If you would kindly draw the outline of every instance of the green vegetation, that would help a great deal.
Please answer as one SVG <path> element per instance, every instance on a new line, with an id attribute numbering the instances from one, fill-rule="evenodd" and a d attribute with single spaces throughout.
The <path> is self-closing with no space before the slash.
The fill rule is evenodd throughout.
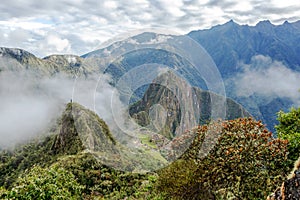
<path id="1" fill-rule="evenodd" d="M 140 137 L 142 144 L 144 144 L 148 146 L 149 147 L 154 148 L 152 149 L 157 149 L 157 145 L 152 141 L 150 136 L 148 135 L 141 135 Z"/>
<path id="2" fill-rule="evenodd" d="M 53 160 L 47 160 L 36 162 L 38 160 L 24 160 L 29 167 L 23 171 L 11 169 L 6 171 L 4 182 L 0 191 L 0 199 L 14 199 L 37 199 L 36 196 L 40 196 L 40 199 L 80 199 L 79 197 L 86 199 L 92 199 L 96 198 L 103 199 L 123 199 L 127 197 L 132 197 L 132 199 L 153 199 L 155 185 L 154 184 L 157 178 L 156 174 L 143 174 L 124 172 L 113 169 L 102 164 L 90 153 L 81 152 L 75 155 L 48 156 Z M 7 163 L 13 163 L 14 157 L 12 152 L 10 156 L 6 157 Z M 10 185 L 6 184 L 7 179 L 10 181 Z"/>
<path id="3" fill-rule="evenodd" d="M 109 130 L 108 126 L 94 113 L 77 104 L 73 103 L 68 105 L 56 127 L 52 129 L 53 133 L 48 136 L 40 138 L 27 144 L 22 145 L 13 150 L 2 150 L 0 153 L 0 199 L 85 199 L 123 199 L 129 197 L 133 197 L 130 199 L 155 199 L 155 194 L 153 191 L 156 174 L 142 174 L 125 172 L 119 171 L 104 165 L 95 158 L 94 155 L 85 150 L 75 124 L 73 115 L 80 113 L 79 119 L 82 124 L 81 128 L 92 127 L 91 129 L 81 130 L 95 138 L 95 141 L 100 141 L 103 148 L 115 148 L 116 143 Z M 150 158 L 149 163 L 152 163 Z"/>
<path id="4" fill-rule="evenodd" d="M 293 167 L 293 163 L 300 157 L 299 151 L 300 153 L 300 108 L 297 109 L 292 107 L 290 111 L 285 113 L 286 112 L 281 111 L 278 113 L 278 117 L 279 125 L 275 126 L 279 138 L 284 139 L 289 141 L 288 149 L 289 153 L 288 156 L 290 167 Z"/>
<path id="5" fill-rule="evenodd" d="M 287 154 L 287 141 L 279 139 L 272 138 L 272 133 L 268 132 L 261 123 L 249 118 L 247 119 L 240 119 L 222 122 L 214 122 L 209 125 L 201 126 L 193 130 L 197 135 L 189 150 L 178 160 L 165 169 L 160 172 L 158 182 L 158 188 L 174 199 L 227 199 L 231 198 L 236 199 L 264 199 L 284 180 L 287 170 L 286 158 Z M 204 139 L 211 134 L 209 130 L 221 131 L 218 138 L 211 137 L 210 142 L 204 144 Z M 210 152 L 207 156 L 201 156 L 201 152 L 208 152 L 213 142 L 217 142 Z"/>
<path id="6" fill-rule="evenodd" d="M 37 164 L 44 166 L 52 164 L 56 159 L 59 155 L 54 154 L 51 148 L 54 142 L 55 135 L 45 137 L 43 141 L 34 141 L 17 148 L 14 151 L 4 150 L 0 152 L 0 185 L 5 187 L 10 188 L 11 186 L 16 180 L 21 173 Z"/>
<path id="7" fill-rule="evenodd" d="M 284 138 L 283 133 L 292 135 L 299 132 L 299 110 L 292 109 L 290 113 L 279 113 L 280 124 L 276 127 L 280 134 L 281 139 L 275 139 L 260 121 L 256 121 L 251 118 L 243 118 L 220 122 L 212 122 L 208 124 L 199 126 L 186 133 L 193 138 L 193 142 L 187 151 L 177 160 L 168 166 L 155 172 L 149 173 L 134 173 L 117 170 L 105 165 L 97 160 L 94 152 L 87 151 L 81 142 L 72 115 L 80 113 L 79 118 L 81 124 L 92 129 L 86 129 L 86 133 L 95 138 L 102 148 L 119 150 L 119 144 L 114 139 L 104 121 L 95 114 L 76 104 L 68 104 L 66 110 L 63 114 L 52 134 L 23 145 L 13 150 L 0 150 L 0 199 L 133 199 L 154 199 L 158 200 L 171 199 L 264 199 L 282 183 L 289 171 L 288 148 L 292 147 L 288 141 L 289 137 Z M 150 165 L 158 161 L 164 161 L 155 144 L 149 137 L 144 135 L 140 140 L 147 148 L 138 150 L 142 152 L 133 154 L 124 148 L 129 168 L 139 166 L 138 160 Z M 109 158 L 117 164 L 118 154 L 111 154 Z M 180 146 L 181 139 L 173 141 L 175 146 Z M 98 153 L 106 154 L 105 150 Z M 91 130 L 97 130 L 98 135 Z M 188 138 L 183 134 L 182 139 Z"/>
<path id="8" fill-rule="evenodd" d="M 41 199 L 45 200 L 54 199 L 81 199 L 82 191 L 84 187 L 80 185 L 76 180 L 74 175 L 69 171 L 68 171 L 63 168 L 58 167 L 54 165 L 48 168 L 43 168 L 39 166 L 35 166 L 28 171 L 24 172 L 24 177 L 19 177 L 14 184 L 12 189 L 9 191 L 2 190 L 1 199 Z"/>

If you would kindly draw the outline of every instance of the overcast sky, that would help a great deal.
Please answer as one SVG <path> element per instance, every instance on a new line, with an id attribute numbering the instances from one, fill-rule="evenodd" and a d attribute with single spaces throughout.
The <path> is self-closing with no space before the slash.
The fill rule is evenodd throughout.
<path id="1" fill-rule="evenodd" d="M 0 36 L 1 34 L 0 46 L 11 47 L 18 47 L 29 51 L 40 57 L 43 57 L 50 54 L 64 54 L 68 53 L 80 55 L 96 49 L 105 41 L 112 38 L 117 35 L 124 34 L 139 29 L 163 28 L 181 34 L 185 34 L 192 30 L 204 29 L 219 24 L 223 24 L 231 19 L 240 24 L 245 24 L 254 25 L 261 20 L 269 20 L 275 24 L 281 24 L 286 20 L 290 22 L 296 21 L 300 19 L 300 5 L 299 0 L 273 0 L 269 1 L 261 0 L 251 0 L 247 1 L 233 0 L 198 0 L 132 0 L 128 1 L 124 0 L 114 1 L 92 0 L 2 0 L 0 6 Z"/>

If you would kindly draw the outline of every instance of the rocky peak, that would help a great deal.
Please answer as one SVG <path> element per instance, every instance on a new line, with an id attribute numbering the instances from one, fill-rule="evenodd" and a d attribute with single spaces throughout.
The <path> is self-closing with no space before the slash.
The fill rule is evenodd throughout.
<path id="1" fill-rule="evenodd" d="M 229 19 L 229 21 L 224 24 L 226 25 L 237 25 L 232 18 L 230 21 Z"/>
<path id="2" fill-rule="evenodd" d="M 42 59 L 41 59 L 26 51 L 21 49 L 0 47 L 0 71 L 32 70 L 33 71 L 40 76 L 52 76 L 61 73 L 67 76 L 73 77 L 76 76 L 87 76 L 91 74 L 99 71 L 98 66 L 93 63 L 88 63 L 85 59 L 75 55 L 54 55 L 48 56 Z"/>
<path id="3" fill-rule="evenodd" d="M 24 50 L 16 48 L 10 48 L 0 47 L 0 57 L 5 56 L 9 56 L 16 59 L 20 62 L 25 58 L 23 57 L 35 57 L 34 55 Z"/>
<path id="4" fill-rule="evenodd" d="M 156 78 L 147 90 L 142 99 L 133 105 L 130 109 L 130 115 L 137 120 L 138 123 L 142 126 L 152 126 L 157 124 L 161 124 L 160 133 L 161 134 L 170 139 L 182 134 L 187 130 L 192 128 L 200 123 L 205 123 L 211 120 L 214 114 L 214 118 L 219 115 L 219 118 L 232 119 L 251 116 L 250 114 L 238 104 L 234 101 L 210 92 L 201 90 L 200 88 L 191 87 L 186 81 L 170 71 L 169 71 Z M 215 105 L 219 108 L 214 109 Z M 151 117 L 152 122 L 148 121 Z M 221 113 L 212 113 L 216 111 Z M 150 116 L 148 119 L 146 115 Z"/>
<path id="5" fill-rule="evenodd" d="M 2 70 L 12 71 L 28 69 L 32 70 L 40 74 L 52 74 L 54 70 L 53 66 L 45 66 L 41 59 L 38 58 L 32 54 L 24 50 L 15 48 L 10 48 L 0 47 L 0 55 L 1 61 L 0 59 L 1 64 L 0 68 L 2 68 Z"/>
<path id="6" fill-rule="evenodd" d="M 84 60 L 80 57 L 75 55 L 51 55 L 44 58 L 43 59 L 43 60 L 52 62 L 58 65 L 62 66 L 79 67 L 82 65 L 83 61 Z"/>
<path id="7" fill-rule="evenodd" d="M 84 149 L 84 145 L 82 143 L 78 134 L 77 129 L 74 122 L 74 118 L 72 114 L 72 104 L 68 104 L 65 111 L 64 111 L 59 123 L 60 123 L 60 127 L 59 134 L 56 136 L 52 149 L 55 153 L 60 153 L 75 154 L 79 152 Z"/>
<path id="8" fill-rule="evenodd" d="M 79 152 L 84 149 L 99 151 L 108 150 L 113 150 L 116 143 L 115 139 L 112 136 L 108 127 L 106 123 L 101 119 L 93 112 L 76 103 L 69 103 L 66 107 L 59 122 L 59 132 L 51 149 L 56 153 L 71 154 L 75 154 Z"/>
<path id="9" fill-rule="evenodd" d="M 265 21 L 261 21 L 257 23 L 255 27 L 260 31 L 267 32 L 273 32 L 274 27 L 276 27 L 268 20 L 263 20 Z"/>

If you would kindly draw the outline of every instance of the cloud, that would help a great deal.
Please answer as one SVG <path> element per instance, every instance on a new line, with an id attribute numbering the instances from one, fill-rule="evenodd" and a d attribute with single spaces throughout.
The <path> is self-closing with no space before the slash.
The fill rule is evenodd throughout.
<path id="1" fill-rule="evenodd" d="M 58 52 L 71 53 L 80 55 L 96 49 L 103 42 L 115 36 L 129 32 L 133 30 L 147 28 L 162 28 L 183 34 L 196 29 L 210 28 L 211 26 L 224 23 L 232 19 L 238 23 L 254 25 L 260 20 L 268 19 L 274 23 L 282 23 L 286 20 L 290 20 L 295 21 L 300 19 L 300 4 L 295 0 L 288 1 L 283 3 L 279 0 L 273 0 L 270 2 L 259 0 L 251 0 L 244 2 L 236 0 L 222 1 L 177 0 L 170 2 L 166 0 L 150 0 L 116 1 L 76 0 L 72 1 L 66 0 L 58 1 L 46 0 L 42 2 L 35 0 L 22 1 L 18 0 L 10 0 L 5 3 L 0 5 L 0 33 L 5 32 L 7 36 L 0 42 L 0 46 L 13 46 L 17 43 L 13 41 L 12 32 L 18 29 L 23 31 L 28 37 L 26 41 L 21 41 L 18 46 L 30 51 L 38 56 L 43 57 L 49 54 Z M 63 47 L 55 45 L 49 48 L 47 45 L 47 38 L 50 33 L 55 33 L 57 37 L 61 39 L 63 43 Z M 72 48 L 67 48 L 66 39 Z"/>
<path id="2" fill-rule="evenodd" d="M 87 77 L 80 77 L 75 80 L 63 74 L 59 74 L 52 77 L 41 76 L 35 71 L 17 69 L 7 68 L 1 65 L 10 64 L 8 60 L 1 59 L 0 67 L 3 71 L 0 72 L 0 97 L 1 101 L 0 108 L 0 125 L 1 129 L 0 134 L 1 139 L 0 144 L 1 148 L 9 147 L 16 144 L 21 143 L 39 135 L 46 133 L 49 128 L 61 114 L 65 107 L 65 104 L 72 99 L 90 109 L 97 111 L 99 115 L 111 125 L 114 121 L 111 110 L 111 96 L 114 90 L 109 84 L 110 78 L 106 75 L 95 75 Z M 121 109 L 124 105 L 117 99 L 116 98 L 113 105 Z M 98 89 L 95 91 L 96 85 Z"/>
<path id="3" fill-rule="evenodd" d="M 257 55 L 252 58 L 250 65 L 242 64 L 242 72 L 237 75 L 234 80 L 236 91 L 237 96 L 241 96 L 248 97 L 254 94 L 260 95 L 273 98 L 279 97 L 291 99 L 295 104 L 300 105 L 300 73 L 292 70 L 287 67 L 280 62 L 279 61 L 275 61 L 268 57 L 261 55 Z"/>
<path id="4" fill-rule="evenodd" d="M 68 40 L 66 39 L 62 39 L 58 36 L 54 35 L 50 35 L 48 36 L 47 37 L 47 45 L 51 47 L 52 45 L 56 50 L 56 51 L 60 52 L 65 51 L 65 52 L 69 50 L 71 47 Z"/>
<path id="5" fill-rule="evenodd" d="M 73 46 L 70 41 L 76 39 L 73 43 L 75 47 L 73 48 L 78 48 L 78 43 L 82 42 L 80 39 L 75 36 L 75 39 L 73 35 L 67 36 L 57 33 L 58 32 L 48 31 L 50 32 L 46 32 L 36 33 L 37 38 L 40 38 L 35 41 L 35 42 L 37 46 L 34 47 L 30 50 L 34 52 L 39 52 L 40 49 L 43 53 L 43 54 L 39 53 L 35 54 L 36 56 L 45 57 L 42 55 L 59 54 L 72 54 L 73 50 L 72 51 Z"/>
<path id="6" fill-rule="evenodd" d="M 54 99 L 55 95 L 50 92 L 44 84 L 38 84 L 39 81 L 33 73 L 20 71 L 16 72 L 6 71 L 0 72 L 0 94 L 1 102 L 0 107 L 1 111 L 0 115 L 1 137 L 0 146 L 8 146 L 20 142 L 25 141 L 40 132 L 44 131 L 47 126 L 56 115 L 57 110 L 58 112 L 57 104 L 60 100 Z M 55 88 L 59 89 L 58 84 Z"/>

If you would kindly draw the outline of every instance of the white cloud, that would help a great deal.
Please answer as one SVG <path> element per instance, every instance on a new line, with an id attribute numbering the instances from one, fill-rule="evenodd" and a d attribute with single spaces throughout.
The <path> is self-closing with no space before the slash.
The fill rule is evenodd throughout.
<path id="1" fill-rule="evenodd" d="M 17 19 L 11 19 L 13 20 L 5 21 L 0 21 L 0 25 L 6 27 L 7 27 L 13 30 L 17 28 L 21 28 L 27 30 L 38 29 L 47 28 L 51 27 L 51 24 L 46 24 L 41 22 L 27 21 L 29 19 L 24 19 L 21 21 Z"/>
<path id="2" fill-rule="evenodd" d="M 117 3 L 114 1 L 105 1 L 104 3 L 104 7 L 108 8 L 109 9 L 116 9 L 117 7 Z"/>
<path id="3" fill-rule="evenodd" d="M 64 51 L 68 51 L 70 49 L 70 45 L 68 40 L 66 39 L 62 39 L 58 36 L 54 35 L 49 35 L 47 38 L 47 45 L 52 46 L 54 46 L 56 50 L 56 51 L 60 52 Z"/>
<path id="4" fill-rule="evenodd" d="M 37 75 L 37 72 L 28 70 L 24 71 L 21 70 L 11 71 L 11 60 L 5 60 L 0 58 L 1 67 L 5 70 L 0 73 L 0 97 L 1 101 L 0 108 L 0 147 L 8 147 L 17 143 L 23 142 L 36 136 L 47 132 L 50 125 L 56 122 L 55 120 L 61 115 L 66 103 L 71 99 L 92 110 L 95 108 L 99 115 L 110 125 L 114 121 L 111 110 L 111 96 L 115 89 L 108 83 L 111 81 L 109 76 L 100 74 L 87 77 L 79 77 L 75 80 L 63 74 L 59 74 L 51 77 L 45 77 Z M 123 105 L 116 97 L 113 106 L 122 107 Z M 5 68 L 8 65 L 10 66 L 10 71 Z M 72 57 L 69 57 L 69 61 L 73 62 Z M 16 67 L 21 64 L 15 63 Z"/>
<path id="5" fill-rule="evenodd" d="M 297 0 L 288 0 L 284 1 L 280 0 L 273 0 L 271 1 L 272 5 L 273 5 L 277 7 L 284 7 L 293 6 L 299 4 L 299 1 Z"/>
<path id="6" fill-rule="evenodd" d="M 208 1 L 192 0 L 173 0 L 175 1 L 161 0 L 107 1 L 101 2 L 94 0 L 80 0 L 72 1 L 66 0 L 58 1 L 46 0 L 42 3 L 37 0 L 19 1 L 21 0 L 10 0 L 5 3 L 0 5 L 0 33 L 9 35 L 1 40 L 0 46 L 14 46 L 16 45 L 10 37 L 12 31 L 19 29 L 25 31 L 29 38 L 25 41 L 20 41 L 17 46 L 28 50 L 37 55 L 42 57 L 48 54 L 60 52 L 65 53 L 83 54 L 93 50 L 99 46 L 103 42 L 117 35 L 125 33 L 132 30 L 148 28 L 162 28 L 181 33 L 186 33 L 192 30 L 205 28 L 209 28 L 214 25 L 224 23 L 232 19 L 237 22 L 242 24 L 249 23 L 252 25 L 256 24 L 259 20 L 268 19 L 274 23 L 281 23 L 287 20 L 291 20 L 295 21 L 300 19 L 300 3 L 296 0 L 283 1 L 279 0 L 272 0 L 268 2 L 261 0 L 250 0 L 246 2 L 235 0 L 226 1 L 212 0 Z M 54 44 L 50 47 L 47 47 L 47 36 L 54 31 L 57 37 L 61 39 L 62 45 Z M 60 40 L 55 39 L 56 43 Z"/>
<path id="7" fill-rule="evenodd" d="M 300 105 L 300 95 L 299 91 L 300 87 L 300 73 L 292 70 L 287 67 L 278 61 L 274 61 L 269 57 L 259 55 L 253 57 L 250 65 L 243 65 L 243 71 L 234 78 L 235 88 L 236 86 L 236 92 L 238 96 L 243 96 L 248 97 L 253 94 L 262 95 L 267 97 L 269 96 L 273 98 L 279 97 L 283 97 L 291 99 L 294 103 Z"/>

